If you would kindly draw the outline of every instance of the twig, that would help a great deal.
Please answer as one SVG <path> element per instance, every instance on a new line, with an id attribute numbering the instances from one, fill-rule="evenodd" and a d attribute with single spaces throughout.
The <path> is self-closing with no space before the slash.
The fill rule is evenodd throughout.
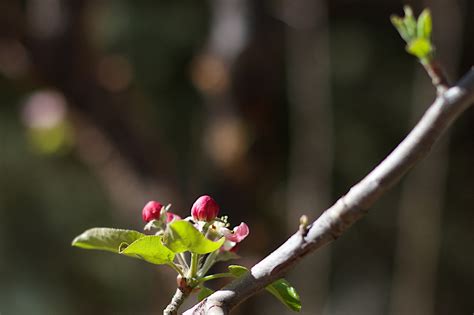
<path id="1" fill-rule="evenodd" d="M 432 59 L 431 61 L 427 62 L 422 62 L 422 64 L 424 68 L 430 77 L 432 81 L 432 83 L 435 87 L 437 91 L 437 94 L 440 95 L 446 91 L 449 87 L 449 83 L 447 78 L 444 72 L 439 64 L 436 59 Z"/>
<path id="2" fill-rule="evenodd" d="M 178 288 L 173 296 L 171 301 L 164 311 L 163 310 L 163 315 L 174 315 L 178 314 L 178 310 L 181 305 L 188 296 L 190 292 L 186 290 L 182 290 Z"/>
<path id="3" fill-rule="evenodd" d="M 227 314 L 237 305 L 275 280 L 281 277 L 302 258 L 309 253 L 336 239 L 355 222 L 367 213 L 369 207 L 387 190 L 399 181 L 401 177 L 419 161 L 427 156 L 432 146 L 460 114 L 469 107 L 474 100 L 474 69 L 471 69 L 458 84 L 439 95 L 415 127 L 393 152 L 361 181 L 353 187 L 331 207 L 324 212 L 310 227 L 306 235 L 297 232 L 282 245 L 252 268 L 251 272 L 227 285 L 187 311 L 183 314 Z"/>

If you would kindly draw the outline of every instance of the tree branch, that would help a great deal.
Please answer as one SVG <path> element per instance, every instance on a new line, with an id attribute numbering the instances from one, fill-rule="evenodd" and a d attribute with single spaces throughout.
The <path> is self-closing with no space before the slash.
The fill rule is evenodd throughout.
<path id="1" fill-rule="evenodd" d="M 173 296 L 171 301 L 164 311 L 163 310 L 163 315 L 174 315 L 178 314 L 178 310 L 179 308 L 187 297 L 188 297 L 190 292 L 185 290 L 182 290 L 178 288 Z"/>
<path id="2" fill-rule="evenodd" d="M 458 84 L 438 96 L 415 127 L 393 152 L 386 157 L 379 165 L 357 184 L 353 187 L 304 231 L 299 231 L 292 236 L 281 246 L 253 267 L 250 273 L 236 280 L 210 296 L 183 314 L 227 314 L 237 305 L 275 280 L 281 277 L 302 258 L 309 253 L 336 239 L 355 222 L 367 213 L 369 207 L 387 190 L 399 181 L 401 177 L 419 161 L 427 156 L 432 146 L 460 114 L 469 107 L 474 100 L 474 67 L 465 76 Z"/>

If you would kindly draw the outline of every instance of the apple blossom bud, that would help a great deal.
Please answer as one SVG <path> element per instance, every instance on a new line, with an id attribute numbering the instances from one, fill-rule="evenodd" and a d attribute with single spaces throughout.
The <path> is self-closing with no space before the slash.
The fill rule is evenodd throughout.
<path id="1" fill-rule="evenodd" d="M 208 222 L 213 220 L 217 217 L 219 210 L 219 206 L 209 195 L 205 195 L 198 198 L 193 205 L 191 210 L 191 214 L 194 220 L 199 221 L 206 221 Z"/>
<path id="2" fill-rule="evenodd" d="M 149 222 L 155 219 L 157 220 L 160 218 L 161 210 L 164 206 L 162 204 L 156 201 L 149 201 L 145 206 L 142 211 L 142 217 L 145 222 Z"/>
<path id="3" fill-rule="evenodd" d="M 166 214 L 167 219 L 167 223 L 169 223 L 175 220 L 181 220 L 182 218 L 178 215 L 168 211 Z"/>

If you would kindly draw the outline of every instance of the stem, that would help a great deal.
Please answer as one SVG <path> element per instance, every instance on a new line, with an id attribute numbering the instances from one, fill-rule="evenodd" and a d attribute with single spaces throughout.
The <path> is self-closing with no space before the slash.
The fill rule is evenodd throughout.
<path id="1" fill-rule="evenodd" d="M 219 274 L 215 274 L 207 276 L 206 276 L 200 279 L 199 282 L 200 283 L 216 279 L 221 278 L 232 277 L 236 277 L 233 274 L 229 273 L 217 273 Z"/>
<path id="2" fill-rule="evenodd" d="M 180 264 L 183 266 L 184 270 L 188 270 L 189 268 L 189 267 L 187 263 L 183 253 L 180 253 L 176 255 L 176 257 Z"/>
<path id="3" fill-rule="evenodd" d="M 168 265 L 174 270 L 179 273 L 183 278 L 184 276 L 184 275 L 182 271 L 174 262 L 170 262 Z"/>
<path id="4" fill-rule="evenodd" d="M 424 68 L 430 77 L 432 81 L 432 83 L 436 89 L 437 90 L 437 94 L 440 95 L 446 91 L 450 86 L 450 85 L 446 76 L 444 72 L 439 64 L 435 59 L 431 59 L 431 60 L 425 62 L 421 62 Z"/>
<path id="5" fill-rule="evenodd" d="M 179 307 L 181 306 L 185 299 L 189 296 L 190 290 L 186 290 L 182 291 L 178 288 L 173 296 L 171 301 L 168 306 L 167 306 L 163 312 L 163 315 L 177 315 Z"/>
<path id="6" fill-rule="evenodd" d="M 191 264 L 190 273 L 190 277 L 194 277 L 197 275 L 198 263 L 199 258 L 199 254 L 193 253 L 191 253 Z"/>
<path id="7" fill-rule="evenodd" d="M 218 253 L 218 251 L 213 251 L 215 252 L 210 253 L 206 259 L 203 266 L 200 271 L 198 276 L 202 276 L 206 274 L 215 262 L 215 259 Z"/>

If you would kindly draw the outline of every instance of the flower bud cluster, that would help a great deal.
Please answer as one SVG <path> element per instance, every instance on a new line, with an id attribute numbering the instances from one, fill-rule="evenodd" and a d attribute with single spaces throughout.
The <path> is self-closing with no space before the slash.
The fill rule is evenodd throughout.
<path id="1" fill-rule="evenodd" d="M 189 222 L 203 235 L 208 239 L 212 241 L 218 241 L 224 239 L 221 247 L 217 250 L 199 258 L 196 254 L 190 255 L 195 259 L 187 263 L 188 258 L 181 253 L 176 254 L 178 261 L 176 265 L 181 272 L 178 278 L 178 287 L 183 288 L 190 286 L 192 287 L 199 277 L 204 276 L 214 263 L 223 259 L 236 258 L 235 252 L 238 244 L 244 240 L 249 234 L 249 228 L 244 222 L 230 230 L 227 216 L 218 217 L 220 208 L 216 201 L 211 197 L 207 195 L 203 195 L 196 200 L 191 208 L 191 215 L 183 219 L 178 215 L 169 211 L 170 205 L 165 207 L 159 201 L 149 201 L 142 210 L 142 218 L 146 223 L 145 230 L 156 229 L 156 235 L 167 235 L 169 229 L 168 225 L 178 220 L 184 220 Z"/>
<path id="2" fill-rule="evenodd" d="M 207 195 L 203 195 L 196 200 L 192 206 L 191 211 L 191 216 L 184 219 L 194 223 L 196 228 L 212 240 L 217 240 L 225 236 L 225 241 L 220 251 L 231 251 L 236 249 L 236 245 L 246 238 L 249 233 L 249 227 L 243 222 L 231 230 L 228 228 L 227 217 L 218 218 L 220 208 L 216 201 L 211 197 Z M 142 216 L 144 221 L 148 223 L 146 229 L 153 227 L 159 230 L 164 230 L 167 224 L 177 220 L 183 219 L 178 215 L 167 210 L 169 207 L 164 207 L 159 201 L 149 201 L 142 210 Z"/>

